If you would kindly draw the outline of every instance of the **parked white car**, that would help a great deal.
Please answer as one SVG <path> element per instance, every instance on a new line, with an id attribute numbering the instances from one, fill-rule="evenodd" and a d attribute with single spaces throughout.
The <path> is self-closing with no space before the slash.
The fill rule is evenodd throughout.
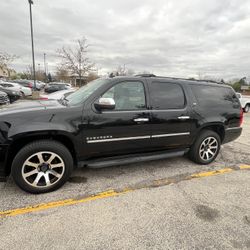
<path id="1" fill-rule="evenodd" d="M 14 91 L 21 92 L 22 96 L 30 96 L 32 95 L 32 91 L 31 88 L 25 87 L 24 87 L 21 85 L 17 83 L 7 82 L 0 82 L 0 85 L 3 87 Z"/>
<path id="2" fill-rule="evenodd" d="M 41 81 L 38 81 L 37 79 L 36 83 L 37 81 L 37 85 L 38 84 L 42 87 L 40 88 L 44 88 L 46 85 L 47 84 Z"/>
<path id="3" fill-rule="evenodd" d="M 59 100 L 65 97 L 67 97 L 67 96 L 75 91 L 74 89 L 67 89 L 65 90 L 57 91 L 50 94 L 48 94 L 40 95 L 40 100 Z"/>
<path id="4" fill-rule="evenodd" d="M 239 98 L 241 105 L 241 106 L 244 111 L 244 112 L 248 113 L 250 110 L 250 96 L 245 96 L 240 94 L 242 93 L 237 93 L 237 97 Z"/>

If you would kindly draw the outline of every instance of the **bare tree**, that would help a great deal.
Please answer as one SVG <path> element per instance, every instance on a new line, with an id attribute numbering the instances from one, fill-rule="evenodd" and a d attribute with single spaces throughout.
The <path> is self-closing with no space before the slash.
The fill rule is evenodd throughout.
<path id="1" fill-rule="evenodd" d="M 11 63 L 18 57 L 15 55 L 11 55 L 5 52 L 0 52 L 0 67 L 8 67 L 10 63 Z"/>
<path id="2" fill-rule="evenodd" d="M 88 74 L 87 81 L 88 82 L 95 80 L 99 78 L 98 74 L 93 72 L 91 72 Z"/>
<path id="3" fill-rule="evenodd" d="M 26 68 L 26 70 L 22 73 L 26 75 L 26 79 L 32 79 L 33 71 L 33 66 L 31 65 L 27 65 Z"/>
<path id="4" fill-rule="evenodd" d="M 123 66 L 121 65 L 118 66 L 116 72 L 117 77 L 118 75 L 121 76 L 125 76 L 126 74 L 126 65 L 124 64 Z"/>
<path id="5" fill-rule="evenodd" d="M 69 81 L 70 75 L 69 77 L 69 72 L 63 65 L 59 65 L 57 68 L 56 73 L 56 78 L 58 81 L 62 81 L 65 82 Z"/>
<path id="6" fill-rule="evenodd" d="M 62 65 L 63 65 L 65 69 L 69 70 L 72 74 L 76 74 L 79 77 L 80 81 L 80 85 L 82 80 L 82 76 L 90 72 L 94 65 L 87 56 L 88 49 L 89 45 L 87 43 L 87 39 L 83 37 L 83 38 L 75 40 L 75 45 L 73 46 L 64 46 L 60 49 L 57 52 L 59 56 L 62 60 Z"/>
<path id="7" fill-rule="evenodd" d="M 135 71 L 133 69 L 129 68 L 126 67 L 126 64 L 122 64 L 124 65 L 119 65 L 116 70 L 116 71 L 113 72 L 114 75 L 119 76 L 131 76 L 135 74 Z"/>

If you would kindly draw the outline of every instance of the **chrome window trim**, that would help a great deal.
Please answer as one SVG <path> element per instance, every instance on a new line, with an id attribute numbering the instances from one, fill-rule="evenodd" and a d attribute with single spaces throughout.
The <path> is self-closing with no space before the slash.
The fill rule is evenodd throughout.
<path id="1" fill-rule="evenodd" d="M 103 114 L 107 113 L 105 114 L 112 113 L 129 113 L 134 112 L 132 113 L 144 112 L 144 113 L 149 111 L 151 110 L 145 109 L 143 110 L 120 110 L 106 111 L 102 111 Z"/>
<path id="2" fill-rule="evenodd" d="M 145 112 L 143 113 L 148 112 L 165 112 L 172 111 L 170 112 L 182 111 L 186 111 L 186 108 L 182 109 L 174 109 L 158 110 L 154 110 L 148 109 L 138 110 L 140 109 L 136 110 L 121 110 L 105 111 L 101 112 L 104 113 L 115 113 L 113 112 L 122 113 L 129 113 L 134 112 L 132 113 Z"/>

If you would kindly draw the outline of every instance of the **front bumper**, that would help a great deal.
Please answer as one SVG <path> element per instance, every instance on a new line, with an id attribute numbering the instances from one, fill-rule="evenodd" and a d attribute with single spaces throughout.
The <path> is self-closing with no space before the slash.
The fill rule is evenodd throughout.
<path id="1" fill-rule="evenodd" d="M 231 128 L 227 128 L 225 131 L 225 135 L 224 139 L 222 143 L 224 144 L 235 140 L 239 137 L 240 137 L 240 136 L 242 132 L 242 128 L 240 127 L 235 127 Z"/>

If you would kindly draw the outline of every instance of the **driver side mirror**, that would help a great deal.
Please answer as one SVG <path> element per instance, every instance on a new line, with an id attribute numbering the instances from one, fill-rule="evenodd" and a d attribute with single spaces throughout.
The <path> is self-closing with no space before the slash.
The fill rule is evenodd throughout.
<path id="1" fill-rule="evenodd" d="M 108 109 L 106 110 L 111 110 L 115 109 L 115 102 L 113 98 L 103 98 L 101 97 L 94 105 L 96 109 L 100 111 L 103 110 Z"/>

